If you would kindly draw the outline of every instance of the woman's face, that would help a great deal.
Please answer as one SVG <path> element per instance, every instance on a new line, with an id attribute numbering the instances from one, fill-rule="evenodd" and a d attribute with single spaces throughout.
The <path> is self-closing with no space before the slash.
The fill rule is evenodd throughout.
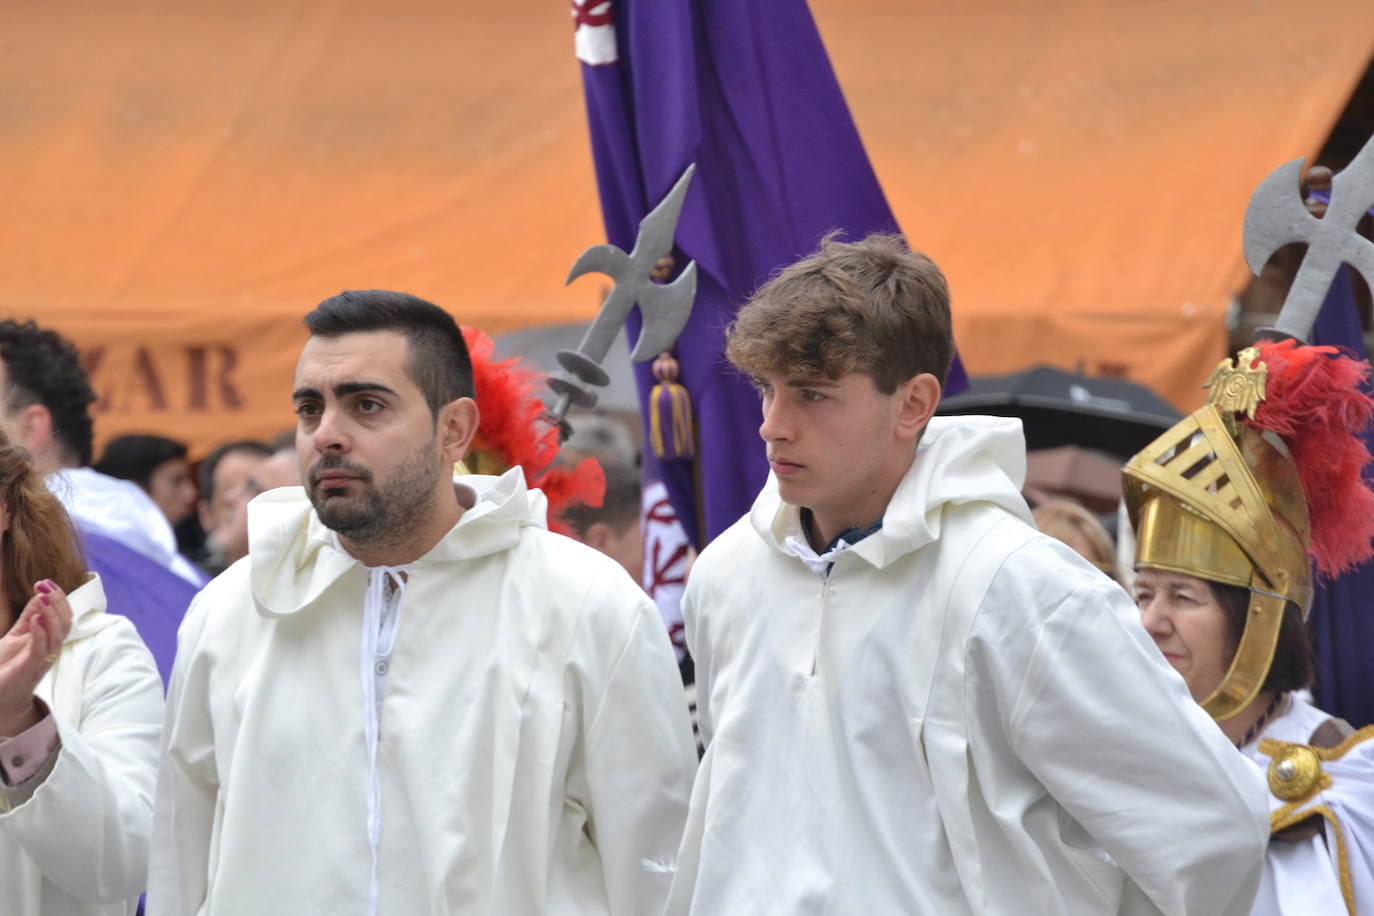
<path id="1" fill-rule="evenodd" d="M 1183 677 L 1194 700 L 1202 703 L 1220 683 L 1228 668 L 1235 650 L 1224 612 L 1207 581 L 1193 576 L 1149 568 L 1142 568 L 1137 571 L 1133 589 L 1143 625 L 1167 660 Z"/>

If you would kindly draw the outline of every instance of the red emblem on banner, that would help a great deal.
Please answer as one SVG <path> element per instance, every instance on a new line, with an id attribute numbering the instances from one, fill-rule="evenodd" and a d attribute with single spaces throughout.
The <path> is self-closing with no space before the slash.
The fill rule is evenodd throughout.
<path id="1" fill-rule="evenodd" d="M 586 0 L 582 3 L 577 0 L 571 0 L 572 10 L 572 16 L 575 28 L 583 25 L 592 26 L 607 26 L 614 24 L 614 18 L 611 0 Z"/>
<path id="2" fill-rule="evenodd" d="M 576 57 L 585 64 L 597 66 L 615 63 L 618 57 L 612 0 L 571 0 L 571 12 L 575 33 Z"/>

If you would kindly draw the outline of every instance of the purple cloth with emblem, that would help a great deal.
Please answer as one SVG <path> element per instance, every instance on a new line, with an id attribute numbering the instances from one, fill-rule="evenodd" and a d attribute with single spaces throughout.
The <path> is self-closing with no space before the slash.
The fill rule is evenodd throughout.
<path id="1" fill-rule="evenodd" d="M 674 349 L 700 434 L 696 459 L 662 461 L 661 476 L 690 539 L 701 546 L 746 512 L 767 475 L 757 393 L 723 358 L 723 331 L 742 302 L 776 270 L 815 249 L 823 234 L 838 228 L 850 239 L 897 228 L 857 132 L 810 12 L 803 0 L 778 0 L 765 4 L 718 0 L 573 0 L 574 20 L 597 32 L 613 61 L 581 67 L 605 228 L 610 242 L 627 251 L 633 247 L 640 219 L 659 201 L 692 161 L 698 165 L 676 233 L 678 270 L 690 259 L 698 262 L 699 282 L 691 319 Z M 654 383 L 649 363 L 635 367 L 643 406 Z M 967 386 L 964 370 L 956 358 L 946 390 L 955 394 Z M 637 309 L 629 321 L 630 340 L 636 339 L 640 326 Z M 646 447 L 646 477 L 654 476 L 653 456 Z M 596 43 L 590 33 L 579 36 L 579 49 Z"/>
<path id="2" fill-rule="evenodd" d="M 188 607 L 198 588 L 180 576 L 150 558 L 108 537 L 83 530 L 80 534 L 85 552 L 87 568 L 101 577 L 107 611 L 125 617 L 131 621 L 154 658 L 165 688 L 169 679 L 176 650 L 177 631 Z"/>
<path id="3" fill-rule="evenodd" d="M 1374 723 L 1374 617 L 1374 560 L 1329 583 L 1318 578 L 1309 620 L 1315 639 L 1319 663 L 1318 677 L 1314 692 L 1318 707 L 1344 719 L 1357 728 Z M 1361 358 L 1368 359 L 1361 330 L 1350 269 L 1342 265 L 1328 293 L 1312 333 L 1312 343 L 1346 347 Z M 1368 429 L 1362 437 L 1374 454 L 1374 429 Z M 1366 467 L 1366 475 L 1374 478 L 1374 468 Z"/>

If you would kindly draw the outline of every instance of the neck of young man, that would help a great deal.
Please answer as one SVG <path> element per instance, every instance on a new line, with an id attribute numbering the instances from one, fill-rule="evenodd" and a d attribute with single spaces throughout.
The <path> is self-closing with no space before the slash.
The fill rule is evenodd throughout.
<path id="1" fill-rule="evenodd" d="M 814 549 L 821 550 L 839 534 L 851 528 L 865 529 L 884 517 L 892 498 L 909 468 L 909 463 L 902 467 L 900 474 L 894 471 L 880 477 L 875 477 L 861 493 L 842 504 L 830 507 L 809 506 L 809 526 L 806 533 Z"/>

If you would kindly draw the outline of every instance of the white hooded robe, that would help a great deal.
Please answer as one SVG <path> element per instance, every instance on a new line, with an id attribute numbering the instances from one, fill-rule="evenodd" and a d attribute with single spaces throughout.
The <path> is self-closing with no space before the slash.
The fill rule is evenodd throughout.
<path id="1" fill-rule="evenodd" d="M 381 803 L 377 912 L 427 916 L 487 913 L 639 916 L 660 911 L 671 876 L 696 757 L 675 659 L 654 605 L 613 560 L 544 528 L 545 502 L 516 469 L 501 477 L 458 478 L 476 492 L 476 503 L 429 553 L 409 566 L 386 680 L 377 757 Z M 367 817 L 368 771 L 359 663 L 367 573 L 319 521 L 300 487 L 261 494 L 250 506 L 250 552 L 199 594 L 182 627 L 170 694 L 149 893 L 150 916 L 281 913 L 316 916 L 368 913 L 370 860 Z"/>
<path id="2" fill-rule="evenodd" d="M 709 743 L 698 775 L 668 913 L 914 916 L 1152 913 L 1242 916 L 1256 893 L 1267 832 L 1265 788 L 1255 771 L 1193 700 L 1141 627 L 1137 611 L 1123 590 L 1067 547 L 1036 532 L 1019 491 L 1025 468 L 1024 442 L 1018 421 L 977 417 L 932 420 L 876 532 L 837 554 L 827 577 L 808 567 L 786 544 L 802 534 L 797 507 L 784 504 L 771 477 L 750 513 L 702 552 L 688 583 L 683 616 L 696 667 L 701 732 Z"/>

